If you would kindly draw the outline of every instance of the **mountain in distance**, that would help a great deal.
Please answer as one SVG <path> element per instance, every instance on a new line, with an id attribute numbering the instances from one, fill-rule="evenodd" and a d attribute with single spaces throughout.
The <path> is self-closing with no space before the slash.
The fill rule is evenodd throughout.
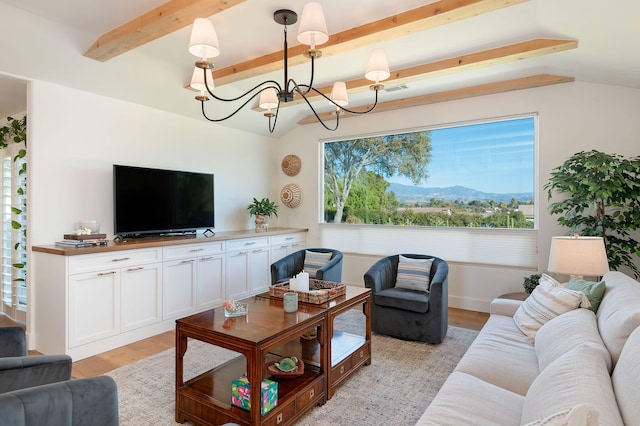
<path id="1" fill-rule="evenodd" d="M 430 199 L 436 199 L 448 202 L 453 202 L 457 200 L 467 203 L 474 200 L 502 202 L 508 203 L 513 199 L 522 202 L 533 200 L 533 193 L 488 193 L 461 186 L 454 186 L 442 188 L 436 187 L 421 187 L 396 183 L 390 183 L 387 192 L 394 192 L 398 201 L 402 203 L 411 204 L 423 202 L 429 202 Z"/>

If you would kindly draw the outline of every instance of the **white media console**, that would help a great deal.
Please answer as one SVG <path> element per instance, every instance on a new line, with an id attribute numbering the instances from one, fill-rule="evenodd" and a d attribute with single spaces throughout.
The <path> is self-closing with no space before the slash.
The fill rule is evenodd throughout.
<path id="1" fill-rule="evenodd" d="M 270 264 L 290 253 L 306 247 L 306 229 L 276 228 L 263 233 L 251 231 L 223 232 L 214 236 L 151 238 L 112 243 L 105 246 L 85 248 L 62 248 L 55 246 L 34 246 L 34 298 L 29 307 L 35 309 L 34 324 L 30 329 L 35 335 L 36 350 L 44 354 L 69 354 L 75 361 L 173 329 L 176 319 L 220 305 L 227 299 L 239 299 L 266 291 L 270 283 Z"/>

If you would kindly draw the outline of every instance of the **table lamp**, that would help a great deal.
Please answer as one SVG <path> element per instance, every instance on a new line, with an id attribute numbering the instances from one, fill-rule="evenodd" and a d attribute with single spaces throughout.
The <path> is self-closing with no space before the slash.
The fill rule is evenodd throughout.
<path id="1" fill-rule="evenodd" d="M 580 278 L 584 276 L 603 276 L 609 269 L 608 263 L 603 237 L 575 236 L 560 236 L 552 237 L 548 266 L 548 271 L 553 273 L 564 274 Z"/>

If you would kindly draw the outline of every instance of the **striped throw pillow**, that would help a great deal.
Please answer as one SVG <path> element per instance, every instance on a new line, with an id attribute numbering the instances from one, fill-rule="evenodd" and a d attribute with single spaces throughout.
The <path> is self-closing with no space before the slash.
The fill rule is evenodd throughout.
<path id="1" fill-rule="evenodd" d="M 550 320 L 562 314 L 577 308 L 582 304 L 582 307 L 589 307 L 590 304 L 585 294 L 580 291 L 568 289 L 546 274 L 542 274 L 539 285 L 534 289 L 529 297 L 523 302 L 515 313 L 513 317 L 516 326 L 533 342 L 535 341 L 535 336 L 539 328 Z"/>
<path id="2" fill-rule="evenodd" d="M 399 255 L 399 261 L 395 287 L 400 288 L 429 292 L 430 282 L 430 273 L 433 259 L 415 259 Z"/>
<path id="3" fill-rule="evenodd" d="M 331 252 L 317 252 L 306 250 L 305 253 L 305 257 L 303 271 L 309 273 L 310 278 L 316 278 L 317 271 L 329 262 L 331 258 L 332 254 Z"/>

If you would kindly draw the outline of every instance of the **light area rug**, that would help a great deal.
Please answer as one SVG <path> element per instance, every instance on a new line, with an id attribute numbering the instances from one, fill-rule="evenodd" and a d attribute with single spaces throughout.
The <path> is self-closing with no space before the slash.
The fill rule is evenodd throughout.
<path id="1" fill-rule="evenodd" d="M 296 424 L 301 425 L 414 425 L 432 400 L 446 379 L 477 335 L 477 331 L 454 327 L 449 327 L 445 341 L 439 345 L 403 341 L 374 333 L 372 337 L 372 365 L 363 367 L 338 388 L 332 399 L 322 406 L 315 407 Z M 174 426 L 175 382 L 175 350 L 171 349 L 107 373 L 116 380 L 118 386 L 120 421 L 121 426 Z M 195 341 L 190 341 L 184 364 L 186 380 L 208 370 L 214 366 L 236 357 L 237 353 Z"/>

